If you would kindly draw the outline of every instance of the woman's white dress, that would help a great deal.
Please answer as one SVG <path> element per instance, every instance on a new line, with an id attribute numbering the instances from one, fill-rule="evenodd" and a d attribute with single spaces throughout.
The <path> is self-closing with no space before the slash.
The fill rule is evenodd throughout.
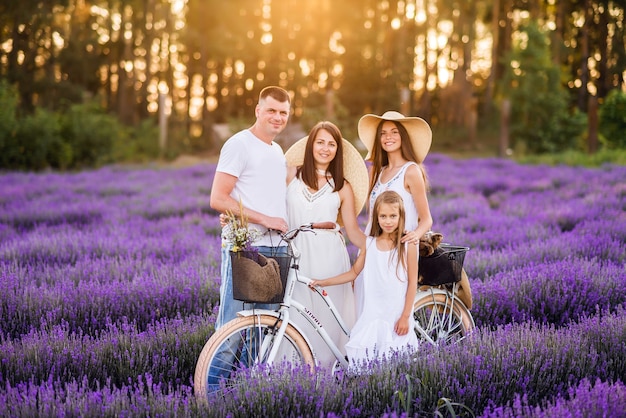
<path id="1" fill-rule="evenodd" d="M 300 273 L 313 279 L 325 279 L 348 271 L 351 267 L 350 259 L 341 232 L 332 230 L 315 230 L 316 233 L 302 231 L 293 242 L 301 253 L 300 266 Z M 339 192 L 334 192 L 332 181 L 313 194 L 299 178 L 294 178 L 287 187 L 287 204 L 289 227 L 293 228 L 313 222 L 336 222 L 341 202 Z M 348 338 L 334 319 L 327 306 L 319 295 L 303 284 L 297 282 L 294 291 L 294 298 L 308 307 L 324 328 L 345 356 L 345 344 Z M 349 330 L 355 322 L 355 313 L 354 296 L 351 283 L 341 285 L 325 287 Z M 290 312 L 291 317 L 301 329 L 305 330 L 321 366 L 332 367 L 335 357 L 308 321 L 292 308 Z"/>
<path id="2" fill-rule="evenodd" d="M 418 225 L 418 213 L 412 195 L 408 192 L 404 186 L 404 180 L 405 174 L 409 166 L 418 164 L 411 161 L 404 164 L 395 176 L 386 182 L 381 182 L 381 178 L 387 167 L 384 167 L 379 176 L 376 183 L 373 188 L 369 198 L 369 219 L 364 233 L 368 236 L 372 225 L 372 216 L 374 204 L 377 197 L 383 192 L 389 190 L 397 192 L 403 199 L 405 211 L 405 229 L 410 231 L 416 229 Z M 361 314 L 363 307 L 363 298 L 362 273 L 355 281 L 354 290 L 357 315 Z"/>
<path id="3" fill-rule="evenodd" d="M 409 316 L 409 331 L 406 335 L 400 336 L 394 332 L 394 327 L 403 310 L 408 283 L 406 270 L 400 266 L 397 270 L 398 262 L 396 250 L 387 251 L 378 249 L 375 238 L 367 236 L 365 265 L 362 274 L 364 295 L 363 304 L 363 311 L 358 318 L 351 332 L 350 340 L 346 345 L 346 349 L 349 360 L 358 366 L 364 361 L 388 355 L 395 351 L 411 349 L 417 349 L 418 343 L 416 334 L 413 330 L 414 326 L 413 314 Z"/>

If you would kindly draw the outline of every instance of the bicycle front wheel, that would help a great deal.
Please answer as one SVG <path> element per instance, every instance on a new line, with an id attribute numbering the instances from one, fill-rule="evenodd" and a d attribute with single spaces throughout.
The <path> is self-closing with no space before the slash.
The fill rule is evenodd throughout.
<path id="1" fill-rule="evenodd" d="M 206 401 L 208 395 L 223 388 L 233 388 L 240 383 L 237 377 L 240 372 L 260 364 L 265 364 L 269 361 L 268 356 L 274 345 L 279 344 L 278 353 L 272 364 L 287 362 L 296 368 L 306 364 L 313 372 L 315 364 L 312 352 L 306 340 L 292 325 L 288 325 L 283 338 L 279 339 L 276 335 L 282 321 L 272 315 L 252 315 L 231 320 L 214 333 L 205 345 L 200 355 L 196 366 L 194 378 L 194 390 L 197 397 Z"/>
<path id="2" fill-rule="evenodd" d="M 415 320 L 415 331 L 420 341 L 427 342 L 433 345 L 438 346 L 455 343 L 466 337 L 475 327 L 472 315 L 459 300 L 448 293 L 438 293 L 432 292 L 427 292 L 414 303 L 414 308 L 413 313 Z"/>

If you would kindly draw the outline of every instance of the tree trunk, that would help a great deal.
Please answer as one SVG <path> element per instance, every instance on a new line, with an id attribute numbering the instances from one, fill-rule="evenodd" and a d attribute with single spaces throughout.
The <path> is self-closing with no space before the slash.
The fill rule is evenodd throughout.
<path id="1" fill-rule="evenodd" d="M 587 86 L 589 79 L 588 63 L 589 53 L 589 32 L 591 28 L 592 21 L 592 11 L 590 5 L 590 0 L 584 0 L 584 12 L 585 20 L 582 28 L 581 29 L 581 60 L 580 75 L 581 85 L 579 90 L 577 103 L 579 110 L 585 112 L 587 103 Z"/>
<path id="2" fill-rule="evenodd" d="M 117 107 L 119 119 L 126 124 L 132 124 L 133 112 L 134 107 L 130 101 L 133 96 L 128 94 L 130 86 L 129 85 L 131 81 L 124 65 L 127 61 L 132 60 L 132 40 L 127 40 L 124 34 L 127 23 L 130 18 L 131 10 L 126 8 L 121 10 L 120 39 L 119 39 L 121 54 L 121 58 L 118 63 Z"/>
<path id="3" fill-rule="evenodd" d="M 510 134 L 510 120 L 511 104 L 510 100 L 506 99 L 502 101 L 501 111 L 500 128 L 499 147 L 499 151 L 498 155 L 502 158 L 507 156 L 510 142 L 509 136 Z"/>
<path id="4" fill-rule="evenodd" d="M 556 4 L 556 11 L 555 20 L 556 28 L 553 33 L 552 40 L 552 57 L 555 64 L 561 65 L 561 50 L 563 46 L 563 42 L 565 29 L 565 1 L 557 1 Z"/>
<path id="5" fill-rule="evenodd" d="M 499 39 L 500 30 L 499 26 L 500 12 L 500 0 L 493 0 L 492 19 L 491 25 L 492 27 L 492 50 L 491 57 L 492 55 L 491 70 L 487 80 L 485 93 L 483 113 L 487 118 L 491 115 L 491 111 L 493 106 L 493 101 L 495 94 L 495 87 L 496 81 L 500 75 L 498 72 L 498 67 L 497 63 L 500 51 L 500 44 Z"/>
<path id="6" fill-rule="evenodd" d="M 599 75 L 597 81 L 597 98 L 604 98 L 612 88 L 612 83 L 611 78 L 608 73 L 608 60 L 610 53 L 608 45 L 608 39 L 609 35 L 608 31 L 609 19 L 608 15 L 609 11 L 605 8 L 603 8 L 599 16 L 599 22 L 597 26 L 599 32 L 598 41 L 598 50 L 600 53 L 600 59 L 597 64 L 597 68 Z"/>
<path id="7" fill-rule="evenodd" d="M 593 154 L 597 152 L 598 146 L 598 100 L 596 96 L 591 95 L 589 96 L 588 111 L 588 153 Z"/>
<path id="8" fill-rule="evenodd" d="M 156 15 L 155 10 L 154 0 L 144 0 L 144 9 L 142 29 L 144 34 L 143 41 L 143 48 L 146 52 L 144 57 L 145 63 L 145 78 L 141 85 L 139 95 L 140 99 L 138 111 L 138 114 L 140 121 L 149 117 L 148 104 L 148 87 L 150 84 L 153 75 L 150 68 L 152 59 L 152 45 L 154 41 L 155 35 L 154 27 Z"/>

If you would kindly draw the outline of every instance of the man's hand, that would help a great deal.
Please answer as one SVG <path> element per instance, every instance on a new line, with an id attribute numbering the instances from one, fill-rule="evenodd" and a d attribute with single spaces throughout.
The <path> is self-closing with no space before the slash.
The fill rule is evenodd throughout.
<path id="1" fill-rule="evenodd" d="M 277 230 L 283 233 L 287 232 L 288 228 L 288 224 L 287 223 L 283 218 L 277 217 L 266 217 L 267 221 L 263 222 L 263 226 L 264 226 L 269 229 Z"/>

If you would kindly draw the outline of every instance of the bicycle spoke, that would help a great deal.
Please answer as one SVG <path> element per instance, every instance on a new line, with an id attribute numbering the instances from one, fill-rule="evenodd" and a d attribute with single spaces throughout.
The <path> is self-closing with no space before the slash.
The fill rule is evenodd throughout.
<path id="1" fill-rule="evenodd" d="M 457 300 L 444 293 L 432 293 L 417 301 L 414 316 L 416 324 L 416 332 L 419 338 L 425 342 L 437 346 L 455 343 L 463 339 L 473 326 L 473 322 L 468 312 L 459 304 Z"/>
<path id="2" fill-rule="evenodd" d="M 297 331 L 288 325 L 284 335 L 278 338 L 277 332 L 280 325 L 274 317 L 267 316 L 239 318 L 228 323 L 208 340 L 200 356 L 194 378 L 194 389 L 200 398 L 221 391 L 237 390 L 238 386 L 249 373 L 249 369 L 258 365 L 288 361 L 294 366 L 306 364 L 313 370 L 315 364 L 310 348 L 307 343 Z M 278 350 L 275 358 L 270 361 L 269 357 L 273 347 L 278 344 Z"/>

